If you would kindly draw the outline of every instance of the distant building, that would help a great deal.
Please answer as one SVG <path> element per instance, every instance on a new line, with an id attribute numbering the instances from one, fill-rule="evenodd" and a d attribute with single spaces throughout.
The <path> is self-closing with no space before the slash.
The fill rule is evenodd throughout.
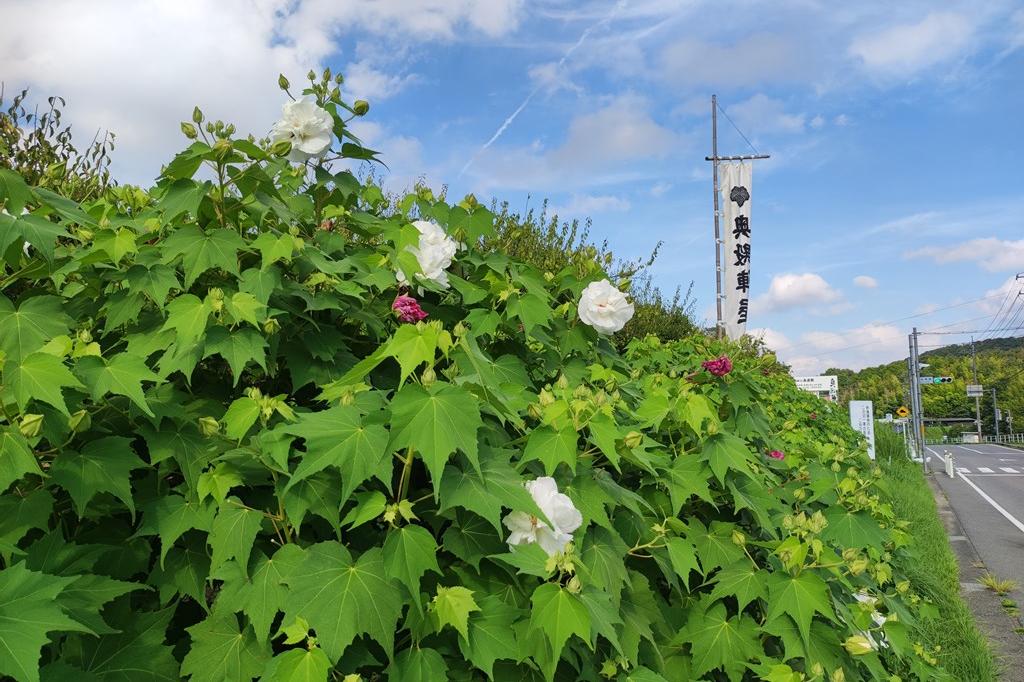
<path id="1" fill-rule="evenodd" d="M 816 376 L 794 377 L 797 388 L 816 394 L 817 396 L 832 402 L 837 402 L 838 398 L 838 377 L 834 375 L 826 375 L 822 376 Z"/>

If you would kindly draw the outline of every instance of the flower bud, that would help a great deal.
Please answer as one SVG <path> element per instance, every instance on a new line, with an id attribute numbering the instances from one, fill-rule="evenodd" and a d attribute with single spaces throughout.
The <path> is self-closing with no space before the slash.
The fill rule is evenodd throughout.
<path id="1" fill-rule="evenodd" d="M 315 81 L 316 79 L 316 75 L 314 71 L 310 70 L 307 74 L 307 78 L 311 81 Z"/>
<path id="2" fill-rule="evenodd" d="M 838 668 L 830 674 L 829 682 L 846 682 L 845 674 L 844 670 L 841 666 L 840 668 Z"/>
<path id="3" fill-rule="evenodd" d="M 217 287 L 213 287 L 209 289 L 208 294 L 210 299 L 215 301 L 224 299 L 224 294 L 223 290 Z"/>
<path id="4" fill-rule="evenodd" d="M 236 128 L 234 124 L 228 124 L 225 129 L 225 133 L 230 136 L 231 135 L 232 135 L 236 132 Z"/>
<path id="5" fill-rule="evenodd" d="M 474 208 L 478 205 L 478 201 L 474 194 L 471 193 L 466 195 L 464 199 L 465 202 L 469 207 Z"/>
<path id="6" fill-rule="evenodd" d="M 290 154 L 292 146 L 290 140 L 278 140 L 272 144 L 269 151 L 272 154 L 279 157 L 284 157 Z"/>
<path id="7" fill-rule="evenodd" d="M 806 498 L 807 494 L 805 489 L 801 488 L 794 491 L 794 498 L 798 501 L 802 501 Z"/>
<path id="8" fill-rule="evenodd" d="M 271 335 L 276 333 L 280 330 L 281 326 L 276 318 L 269 318 L 263 323 L 262 327 L 265 334 Z"/>
<path id="9" fill-rule="evenodd" d="M 369 112 L 369 103 L 364 100 L 356 100 L 353 105 L 353 112 L 358 116 L 362 116 Z"/>
<path id="10" fill-rule="evenodd" d="M 90 343 L 94 340 L 91 334 L 88 329 L 82 329 L 77 332 L 77 338 L 81 343 L 86 344 Z"/>
<path id="11" fill-rule="evenodd" d="M 869 564 L 868 560 L 864 558 L 860 558 L 850 562 L 849 563 L 849 570 L 852 575 L 857 576 L 863 573 L 868 568 Z"/>
<path id="12" fill-rule="evenodd" d="M 436 379 L 436 373 L 432 367 L 428 366 L 423 371 L 421 375 L 421 382 L 423 386 L 428 387 L 435 383 Z"/>
<path id="13" fill-rule="evenodd" d="M 339 401 L 341 405 L 346 406 L 350 406 L 354 403 L 355 397 L 355 393 L 352 391 L 345 391 L 341 396 Z"/>
<path id="14" fill-rule="evenodd" d="M 198 131 L 192 123 L 186 122 L 181 122 L 180 126 L 183 134 L 189 139 L 193 140 L 198 137 Z"/>
<path id="15" fill-rule="evenodd" d="M 633 449 L 639 446 L 643 441 L 643 435 L 636 431 L 631 431 L 625 436 L 624 441 L 626 447 Z"/>
<path id="16" fill-rule="evenodd" d="M 463 322 L 459 321 L 454 327 L 452 331 L 453 335 L 458 338 L 464 336 L 468 331 L 468 329 Z"/>
<path id="17" fill-rule="evenodd" d="M 214 145 L 213 149 L 217 158 L 223 160 L 233 151 L 233 147 L 229 141 L 225 139 L 219 139 Z"/>
<path id="18" fill-rule="evenodd" d="M 211 437 L 217 434 L 221 428 L 218 420 L 209 416 L 205 416 L 198 419 L 198 423 L 201 434 L 206 437 Z"/>
<path id="19" fill-rule="evenodd" d="M 543 413 L 541 407 L 538 403 L 531 403 L 528 407 L 528 413 L 530 417 L 537 420 L 541 419 Z"/>
<path id="20" fill-rule="evenodd" d="M 746 543 L 746 538 L 744 534 L 738 530 L 733 530 L 731 534 L 731 539 L 732 543 L 738 547 L 744 547 Z"/>
<path id="21" fill-rule="evenodd" d="M 279 74 L 278 81 L 279 88 L 283 90 L 287 90 L 290 86 L 290 82 L 283 74 Z"/>
<path id="22" fill-rule="evenodd" d="M 200 109 L 196 106 L 193 111 L 192 119 L 195 124 L 200 124 L 204 121 L 204 117 Z"/>
<path id="23" fill-rule="evenodd" d="M 871 642 L 864 635 L 853 635 L 846 639 L 842 646 L 851 654 L 855 656 L 869 654 L 873 649 Z"/>
<path id="24" fill-rule="evenodd" d="M 556 382 L 556 387 L 563 390 L 569 387 L 569 382 L 567 378 L 564 373 L 561 374 Z"/>
<path id="25" fill-rule="evenodd" d="M 91 426 L 91 416 L 86 410 L 81 409 L 71 415 L 69 422 L 69 427 L 73 433 L 81 433 L 87 431 Z"/>
<path id="26" fill-rule="evenodd" d="M 811 669 L 812 674 L 816 677 L 820 677 L 824 675 L 824 669 L 823 665 L 819 662 L 815 662 Z"/>
<path id="27" fill-rule="evenodd" d="M 831 466 L 831 470 L 834 472 L 838 473 L 841 469 L 841 465 L 837 462 L 833 462 Z"/>
<path id="28" fill-rule="evenodd" d="M 352 674 L 348 674 L 343 678 L 342 682 L 362 682 L 363 678 L 359 675 L 354 673 Z"/>
<path id="29" fill-rule="evenodd" d="M 546 388 L 539 393 L 538 399 L 539 403 L 542 407 L 553 404 L 555 401 L 555 399 L 551 392 Z"/>
<path id="30" fill-rule="evenodd" d="M 92 240 L 94 233 L 89 229 L 81 227 L 77 229 L 77 234 L 80 239 L 84 242 L 88 242 Z"/>
<path id="31" fill-rule="evenodd" d="M 27 438 L 34 438 L 39 434 L 43 421 L 43 415 L 39 414 L 25 414 L 22 418 L 19 424 L 19 429 L 22 435 Z"/>
<path id="32" fill-rule="evenodd" d="M 573 594 L 577 594 L 581 591 L 582 587 L 578 577 L 574 575 L 567 584 L 567 590 Z"/>

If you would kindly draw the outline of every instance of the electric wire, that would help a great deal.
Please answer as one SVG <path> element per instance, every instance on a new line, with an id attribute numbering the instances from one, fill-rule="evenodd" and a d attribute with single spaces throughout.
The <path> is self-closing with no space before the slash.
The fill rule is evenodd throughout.
<path id="1" fill-rule="evenodd" d="M 736 131 L 753 151 L 755 155 L 761 154 L 728 115 L 724 109 L 717 103 L 716 107 L 729 122 Z"/>

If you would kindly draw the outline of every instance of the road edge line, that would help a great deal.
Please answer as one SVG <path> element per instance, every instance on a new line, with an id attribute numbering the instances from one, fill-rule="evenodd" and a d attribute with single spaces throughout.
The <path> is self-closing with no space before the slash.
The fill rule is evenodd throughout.
<path id="1" fill-rule="evenodd" d="M 1019 530 L 1024 534 L 1024 524 L 1007 511 L 997 502 L 972 481 L 959 471 L 957 475 L 969 485 L 987 502 L 997 511 L 1015 526 Z"/>

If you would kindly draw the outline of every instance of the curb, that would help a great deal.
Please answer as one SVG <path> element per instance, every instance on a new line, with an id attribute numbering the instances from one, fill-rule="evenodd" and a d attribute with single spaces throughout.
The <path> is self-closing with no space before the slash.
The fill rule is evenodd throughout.
<path id="1" fill-rule="evenodd" d="M 1001 607 L 1002 598 L 979 584 L 978 580 L 985 572 L 985 567 L 973 543 L 965 533 L 956 513 L 950 505 L 943 491 L 934 481 L 934 477 L 930 475 L 925 478 L 933 494 L 939 516 L 946 530 L 950 546 L 959 566 L 960 584 L 960 596 L 967 605 L 980 629 L 991 644 L 998 660 L 1001 682 L 1024 682 L 1024 638 L 1014 630 L 1024 625 L 1019 618 L 1011 616 Z"/>

